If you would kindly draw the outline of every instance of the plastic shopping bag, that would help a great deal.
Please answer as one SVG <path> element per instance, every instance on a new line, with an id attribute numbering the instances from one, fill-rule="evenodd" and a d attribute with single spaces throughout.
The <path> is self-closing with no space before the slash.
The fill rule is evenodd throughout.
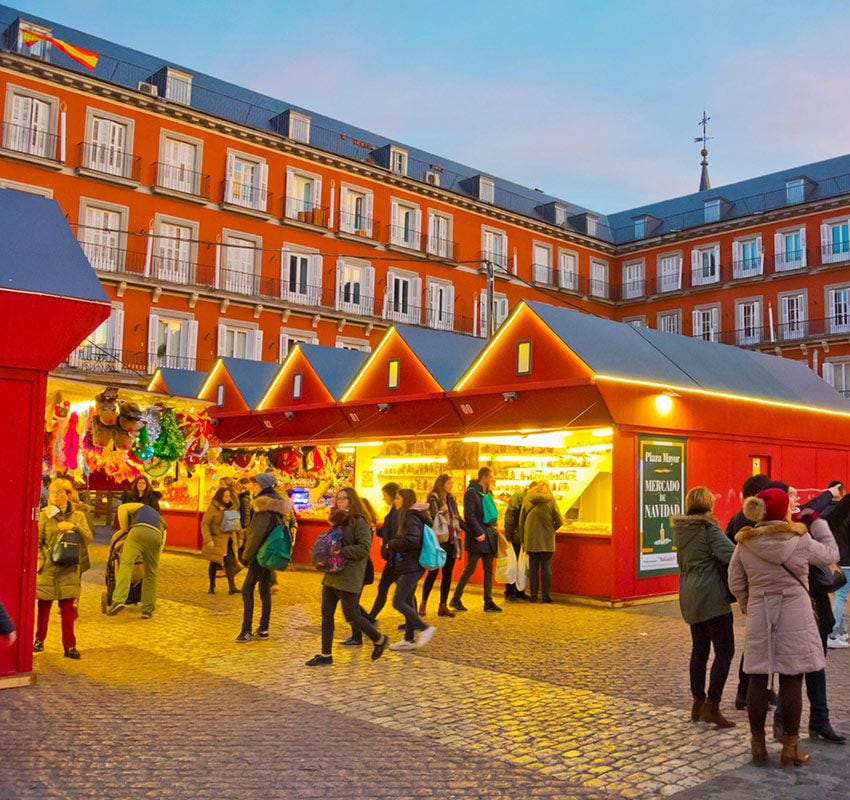
<path id="1" fill-rule="evenodd" d="M 528 585 L 529 579 L 529 558 L 524 548 L 522 548 L 517 559 L 515 584 L 518 591 L 524 591 Z"/>
<path id="2" fill-rule="evenodd" d="M 509 546 L 505 552 L 505 554 L 497 559 L 495 580 L 500 583 L 505 584 L 512 584 L 516 582 L 517 574 L 517 558 L 512 546 Z"/>

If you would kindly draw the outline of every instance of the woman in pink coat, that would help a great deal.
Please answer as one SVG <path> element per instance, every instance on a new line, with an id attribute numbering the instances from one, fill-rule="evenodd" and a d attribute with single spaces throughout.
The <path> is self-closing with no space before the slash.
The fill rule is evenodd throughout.
<path id="1" fill-rule="evenodd" d="M 752 740 L 752 763 L 762 764 L 768 761 L 764 729 L 768 704 L 768 680 L 776 672 L 780 677 L 780 695 L 784 724 L 782 765 L 800 765 L 809 761 L 809 755 L 797 750 L 802 704 L 802 681 L 805 673 L 825 668 L 824 654 L 807 588 L 809 564 L 827 565 L 837 561 L 838 551 L 833 538 L 821 543 L 814 540 L 803 524 L 791 522 L 792 510 L 788 494 L 780 489 L 770 488 L 745 501 L 744 514 L 756 523 L 754 527 L 745 527 L 736 534 L 737 546 L 729 565 L 729 587 L 747 618 L 743 670 L 750 675 L 747 704 Z"/>

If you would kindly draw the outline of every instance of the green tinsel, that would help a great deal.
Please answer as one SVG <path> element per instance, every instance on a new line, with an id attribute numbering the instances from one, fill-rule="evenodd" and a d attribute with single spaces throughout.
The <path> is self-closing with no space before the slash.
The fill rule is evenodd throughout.
<path id="1" fill-rule="evenodd" d="M 160 418 L 161 431 L 159 436 L 153 444 L 153 452 L 156 457 L 168 461 L 175 461 L 185 454 L 186 444 L 185 436 L 179 427 L 175 412 L 169 408 L 162 411 Z"/>
<path id="2" fill-rule="evenodd" d="M 154 453 L 154 447 L 150 440 L 150 435 L 146 424 L 139 432 L 136 439 L 131 446 L 131 451 L 134 456 L 141 461 L 147 461 L 153 457 Z"/>

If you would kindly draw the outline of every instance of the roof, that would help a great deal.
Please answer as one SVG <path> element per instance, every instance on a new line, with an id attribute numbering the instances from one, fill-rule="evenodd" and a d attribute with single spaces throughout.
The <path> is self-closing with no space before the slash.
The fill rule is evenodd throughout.
<path id="1" fill-rule="evenodd" d="M 405 325 L 397 325 L 393 327 L 440 386 L 446 391 L 450 391 L 486 344 L 484 339 L 453 333 Z"/>
<path id="2" fill-rule="evenodd" d="M 66 218 L 56 201 L 28 193 L 7 189 L 0 189 L 0 288 L 107 304 L 109 300 L 102 286 L 69 226 Z"/>
<path id="3" fill-rule="evenodd" d="M 334 400 L 339 400 L 342 394 L 353 379 L 368 356 L 369 352 L 299 342 L 298 347 L 323 384 L 327 388 Z"/>
<path id="4" fill-rule="evenodd" d="M 262 398 L 266 390 L 278 371 L 280 366 L 278 363 L 226 357 L 221 357 L 220 361 L 233 381 L 249 409 L 254 409 Z"/>
<path id="5" fill-rule="evenodd" d="M 850 413 L 850 402 L 803 363 L 736 347 L 606 320 L 564 308 L 533 301 L 524 301 L 541 319 L 594 373 L 659 384 L 713 391 Z"/>
<path id="6" fill-rule="evenodd" d="M 169 393 L 173 395 L 196 398 L 208 373 L 201 371 L 194 371 L 171 368 L 159 368 L 158 372 Z"/>

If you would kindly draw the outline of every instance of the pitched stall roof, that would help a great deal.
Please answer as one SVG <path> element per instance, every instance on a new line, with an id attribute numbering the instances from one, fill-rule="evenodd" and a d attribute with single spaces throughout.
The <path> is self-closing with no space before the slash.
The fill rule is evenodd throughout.
<path id="1" fill-rule="evenodd" d="M 338 400 L 368 357 L 369 352 L 305 343 L 299 343 L 298 347 L 334 400 Z"/>
<path id="2" fill-rule="evenodd" d="M 394 329 L 444 391 L 450 391 L 470 364 L 480 352 L 486 343 L 484 339 L 448 332 L 438 331 L 406 325 L 395 325 Z"/>
<path id="3" fill-rule="evenodd" d="M 208 373 L 201 371 L 194 371 L 170 368 L 158 368 L 148 386 L 148 391 L 159 391 L 178 396 L 196 398 L 206 378 Z"/>
<path id="4" fill-rule="evenodd" d="M 198 393 L 198 398 L 216 402 L 213 380 L 221 371 L 225 376 L 225 385 L 229 382 L 238 394 L 247 411 L 252 410 L 259 402 L 278 370 L 279 365 L 276 363 L 226 357 L 220 357 L 207 375 Z M 225 399 L 222 409 L 226 411 L 234 411 L 238 410 L 231 401 L 225 389 Z"/>

